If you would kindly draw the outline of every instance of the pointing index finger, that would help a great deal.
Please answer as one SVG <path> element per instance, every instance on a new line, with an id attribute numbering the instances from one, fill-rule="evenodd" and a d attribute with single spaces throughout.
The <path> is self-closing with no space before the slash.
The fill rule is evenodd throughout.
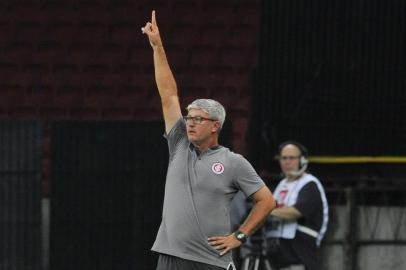
<path id="1" fill-rule="evenodd" d="M 151 20 L 152 24 L 156 26 L 157 25 L 156 20 L 155 13 L 155 9 L 154 11 L 153 9 L 152 14 Z"/>

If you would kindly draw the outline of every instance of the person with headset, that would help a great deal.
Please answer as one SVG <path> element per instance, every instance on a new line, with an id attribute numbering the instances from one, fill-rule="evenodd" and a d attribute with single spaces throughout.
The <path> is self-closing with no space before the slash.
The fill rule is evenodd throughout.
<path id="1" fill-rule="evenodd" d="M 317 270 L 321 269 L 318 253 L 318 248 L 327 228 L 328 220 L 328 206 L 324 188 L 318 179 L 313 175 L 306 172 L 308 165 L 308 150 L 301 144 L 294 141 L 286 141 L 280 145 L 279 150 L 280 166 L 284 177 L 277 186 L 274 192 L 274 196 L 277 201 L 277 208 L 272 211 L 267 224 L 266 234 L 268 250 L 268 255 L 273 269 L 294 269 Z"/>

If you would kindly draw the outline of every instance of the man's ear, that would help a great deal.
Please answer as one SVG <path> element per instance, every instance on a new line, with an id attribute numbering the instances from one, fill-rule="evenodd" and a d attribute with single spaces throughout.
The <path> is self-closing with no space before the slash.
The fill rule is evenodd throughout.
<path id="1" fill-rule="evenodd" d="M 220 122 L 216 121 L 215 123 L 214 121 L 214 124 L 212 128 L 212 132 L 215 133 L 217 133 L 220 129 L 221 127 Z"/>

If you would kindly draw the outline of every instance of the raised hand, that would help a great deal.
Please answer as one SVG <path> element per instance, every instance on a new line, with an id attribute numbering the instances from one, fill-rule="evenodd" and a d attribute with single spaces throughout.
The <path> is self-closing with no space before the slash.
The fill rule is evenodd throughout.
<path id="1" fill-rule="evenodd" d="M 155 14 L 155 10 L 152 11 L 151 22 L 147 22 L 145 26 L 141 28 L 142 33 L 147 35 L 150 43 L 153 48 L 157 47 L 162 46 L 162 41 L 160 36 L 158 27 L 156 21 Z"/>
<path id="2" fill-rule="evenodd" d="M 159 32 L 155 16 L 155 12 L 153 9 L 151 18 L 151 22 L 147 22 L 145 26 L 141 28 L 143 34 L 146 34 L 153 49 L 153 57 L 155 73 L 155 78 L 159 94 L 161 98 L 161 102 L 165 124 L 165 129 L 168 134 L 174 125 L 182 116 L 177 91 L 177 85 L 169 65 Z"/>

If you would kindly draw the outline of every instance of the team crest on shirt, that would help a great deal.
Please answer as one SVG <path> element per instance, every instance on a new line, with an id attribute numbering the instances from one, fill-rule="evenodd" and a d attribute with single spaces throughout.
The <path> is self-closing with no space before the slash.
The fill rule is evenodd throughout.
<path id="1" fill-rule="evenodd" d="M 222 174 L 224 172 L 224 168 L 225 169 L 223 164 L 219 162 L 217 162 L 213 164 L 212 167 L 212 171 L 216 174 Z"/>

